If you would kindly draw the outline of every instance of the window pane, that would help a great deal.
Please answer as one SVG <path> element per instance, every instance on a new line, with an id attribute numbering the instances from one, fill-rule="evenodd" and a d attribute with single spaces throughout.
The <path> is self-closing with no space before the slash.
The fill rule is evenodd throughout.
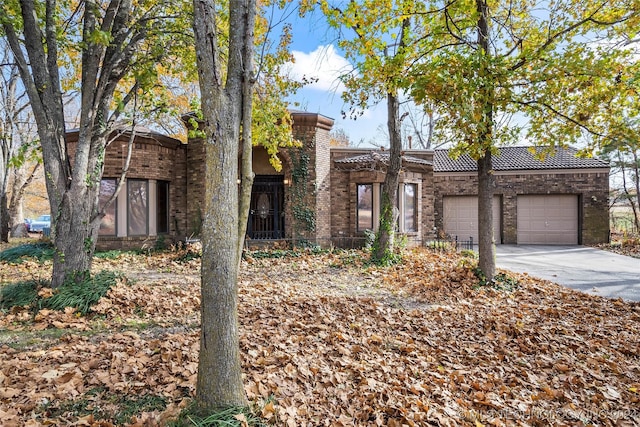
<path id="1" fill-rule="evenodd" d="M 405 232 L 417 232 L 417 184 L 404 184 L 404 228 Z"/>
<path id="2" fill-rule="evenodd" d="M 373 229 L 373 184 L 357 184 L 357 228 L 359 232 L 366 229 Z"/>
<path id="3" fill-rule="evenodd" d="M 128 228 L 127 226 L 128 235 L 148 235 L 148 230 L 147 226 L 148 222 L 148 194 L 147 181 L 137 180 L 128 180 L 127 184 L 128 202 Z"/>
<path id="4" fill-rule="evenodd" d="M 157 181 L 157 198 L 156 202 L 157 218 L 157 233 L 169 233 L 169 183 L 165 181 Z"/>
<path id="5" fill-rule="evenodd" d="M 99 235 L 116 235 L 116 202 L 114 201 L 105 211 L 105 215 L 100 223 Z M 99 207 L 102 208 L 114 193 L 116 188 L 116 179 L 104 179 L 100 181 L 99 202 Z"/>

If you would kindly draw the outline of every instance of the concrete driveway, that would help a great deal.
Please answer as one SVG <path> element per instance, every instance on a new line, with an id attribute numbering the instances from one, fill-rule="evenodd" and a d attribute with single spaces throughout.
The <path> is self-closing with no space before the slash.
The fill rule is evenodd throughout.
<path id="1" fill-rule="evenodd" d="M 634 301 L 640 301 L 640 259 L 624 256 L 601 250 L 583 246 L 510 245 L 496 245 L 496 263 L 497 267 L 549 280 L 559 284 L 591 294 Z"/>

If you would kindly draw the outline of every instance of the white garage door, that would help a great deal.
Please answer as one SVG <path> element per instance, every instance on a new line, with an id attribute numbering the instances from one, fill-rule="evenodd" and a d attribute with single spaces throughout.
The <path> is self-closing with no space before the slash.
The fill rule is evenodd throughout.
<path id="1" fill-rule="evenodd" d="M 453 237 L 457 236 L 460 241 L 467 241 L 471 236 L 476 245 L 478 241 L 478 200 L 476 196 L 445 196 L 443 199 L 443 210 L 444 212 L 443 225 L 445 233 Z M 493 212 L 494 234 L 496 243 L 500 243 L 500 197 L 495 197 L 493 201 Z"/>
<path id="2" fill-rule="evenodd" d="M 578 196 L 574 195 L 522 195 L 517 198 L 517 244 L 578 244 Z"/>

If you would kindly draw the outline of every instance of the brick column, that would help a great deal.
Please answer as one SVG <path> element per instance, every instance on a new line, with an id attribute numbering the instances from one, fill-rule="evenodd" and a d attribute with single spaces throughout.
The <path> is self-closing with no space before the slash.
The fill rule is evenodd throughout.
<path id="1" fill-rule="evenodd" d="M 294 233 L 298 232 L 300 236 L 291 236 L 295 238 L 300 237 L 312 239 L 319 244 L 325 246 L 330 244 L 331 234 L 330 152 L 330 131 L 334 123 L 333 119 L 315 113 L 295 112 L 291 114 L 293 119 L 293 136 L 303 143 L 302 147 L 297 155 L 307 155 L 309 160 L 308 169 L 308 179 L 305 190 L 304 202 L 307 208 L 315 213 L 315 226 L 313 230 L 301 230 L 298 223 L 291 228 Z M 293 212 L 289 217 L 293 221 L 297 221 Z M 296 154 L 292 154 L 292 159 L 296 158 Z M 291 205 L 288 209 L 295 209 Z M 291 167 L 296 168 L 295 163 Z"/>

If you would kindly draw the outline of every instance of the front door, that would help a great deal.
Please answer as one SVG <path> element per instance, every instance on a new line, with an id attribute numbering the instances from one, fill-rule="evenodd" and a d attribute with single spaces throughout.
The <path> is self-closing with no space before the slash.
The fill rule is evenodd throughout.
<path id="1" fill-rule="evenodd" d="M 284 238 L 284 177 L 275 175 L 257 175 L 254 180 L 252 191 L 247 233 L 251 239 L 279 239 Z"/>

